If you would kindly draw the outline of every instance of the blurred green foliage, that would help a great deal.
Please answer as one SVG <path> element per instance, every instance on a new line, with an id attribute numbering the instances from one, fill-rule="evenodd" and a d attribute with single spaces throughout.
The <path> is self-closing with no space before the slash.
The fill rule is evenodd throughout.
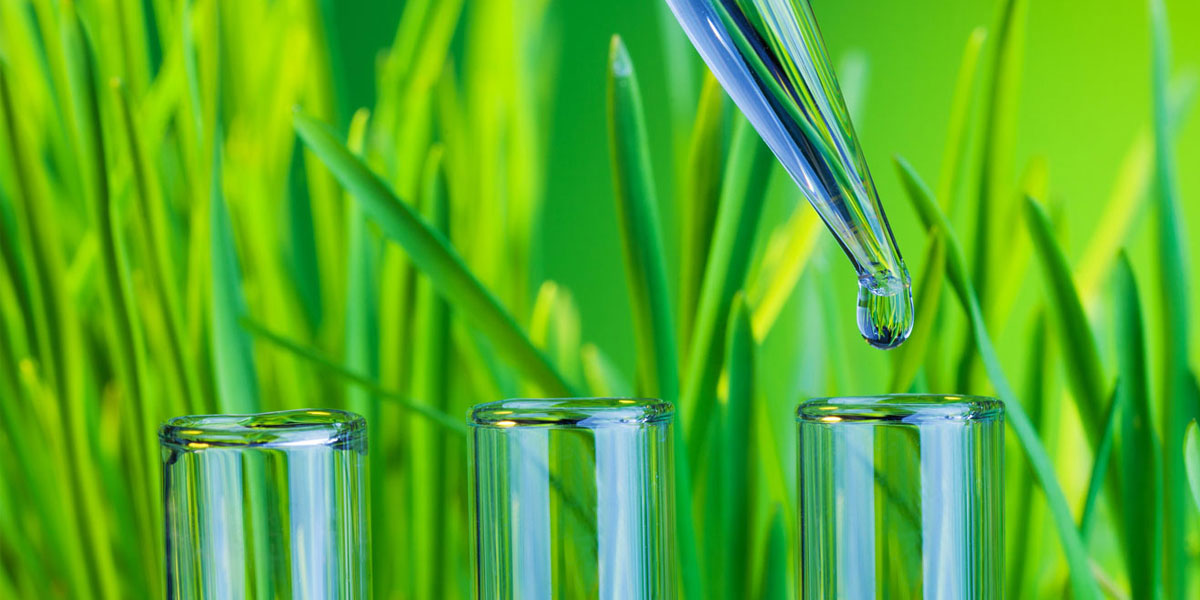
<path id="1" fill-rule="evenodd" d="M 805 397 L 925 390 L 1000 394 L 1015 410 L 1007 464 L 1010 597 L 1060 597 L 1069 579 L 1076 592 L 1139 598 L 1160 584 L 1169 598 L 1192 598 L 1200 543 L 1184 468 L 1183 431 L 1196 412 L 1194 364 L 1200 302 L 1187 283 L 1200 281 L 1199 210 L 1200 119 L 1194 114 L 1200 49 L 1200 6 L 1193 2 L 913 2 L 812 0 L 866 154 L 924 307 L 912 347 L 884 354 L 857 340 L 853 272 L 780 169 L 773 166 L 753 247 L 747 274 L 722 282 L 712 313 L 697 317 L 697 262 L 731 259 L 706 255 L 705 233 L 718 226 L 715 189 L 754 161 L 737 159 L 737 110 L 720 96 L 661 1 L 433 0 L 335 2 L 331 0 L 0 0 L 0 517 L 0 597 L 154 597 L 163 573 L 154 425 L 173 414 L 318 406 L 352 407 L 370 418 L 375 590 L 379 597 L 461 597 L 470 591 L 465 449 L 459 417 L 473 403 L 522 394 L 673 394 L 687 379 L 718 381 L 716 397 L 685 398 L 682 423 L 693 423 L 697 406 L 713 407 L 723 426 L 682 471 L 679 514 L 696 518 L 681 525 L 684 587 L 723 597 L 788 597 L 794 548 L 794 405 Z M 621 33 L 641 84 L 640 109 L 625 88 L 608 99 L 611 34 Z M 686 348 L 696 317 L 714 327 L 712 356 L 680 357 L 679 374 L 642 348 Z M 711 493 L 736 474 L 748 462 L 744 497 Z M 750 508 L 745 531 L 720 522 L 736 506 Z M 729 540 L 754 549 L 733 564 L 720 551 Z M 1046 504 L 1021 450 L 1043 482 L 1058 478 Z M 728 565 L 739 577 L 701 572 L 701 560 Z M 726 412 L 748 405 L 754 418 L 735 422 Z M 986 248 L 975 243 L 978 221 L 990 229 Z M 1171 15 L 1152 28 L 1151 7 Z M 989 282 L 978 299 L 971 278 Z"/>

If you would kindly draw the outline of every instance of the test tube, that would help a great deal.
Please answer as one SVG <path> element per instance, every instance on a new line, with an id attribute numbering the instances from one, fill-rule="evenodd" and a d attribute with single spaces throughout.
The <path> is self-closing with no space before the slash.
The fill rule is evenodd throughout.
<path id="1" fill-rule="evenodd" d="M 1002 487 L 1003 409 L 1000 401 L 981 397 L 928 395 L 893 395 L 889 396 L 815 399 L 801 404 L 797 412 L 799 436 L 799 479 L 800 575 L 802 598 L 960 598 L 989 599 L 1002 597 L 1003 549 Z"/>
<path id="2" fill-rule="evenodd" d="M 672 406 L 656 399 L 590 399 L 508 400 L 478 405 L 470 412 L 476 597 L 492 599 L 551 598 L 643 599 L 675 597 L 675 566 L 673 521 Z"/>
<path id="3" fill-rule="evenodd" d="M 218 598 L 287 598 L 364 599 L 370 596 L 366 461 L 367 437 L 366 420 L 355 414 L 336 410 L 308 409 L 249 415 L 209 415 L 176 417 L 159 429 L 163 461 L 166 546 L 167 598 L 184 600 Z"/>

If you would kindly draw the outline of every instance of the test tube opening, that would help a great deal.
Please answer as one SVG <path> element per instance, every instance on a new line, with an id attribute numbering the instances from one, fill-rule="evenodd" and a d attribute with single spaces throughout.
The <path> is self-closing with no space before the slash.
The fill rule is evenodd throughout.
<path id="1" fill-rule="evenodd" d="M 672 405 L 658 400 L 627 398 L 580 398 L 576 399 L 516 399 L 478 405 L 471 411 L 472 479 L 477 597 L 660 598 L 674 595 L 673 467 L 671 449 Z"/>
<path id="2" fill-rule="evenodd" d="M 166 422 L 158 431 L 163 459 L 163 484 L 168 598 L 251 597 L 315 597 L 353 599 L 370 597 L 366 467 L 367 439 L 365 419 L 353 413 L 330 409 L 305 409 L 248 415 L 201 415 L 177 417 Z"/>
<path id="3" fill-rule="evenodd" d="M 997 598 L 1002 597 L 1003 554 L 1002 484 L 1003 404 L 985 396 L 894 395 L 888 396 L 813 399 L 798 406 L 799 476 L 800 579 L 803 598 L 854 597 L 952 597 Z"/>

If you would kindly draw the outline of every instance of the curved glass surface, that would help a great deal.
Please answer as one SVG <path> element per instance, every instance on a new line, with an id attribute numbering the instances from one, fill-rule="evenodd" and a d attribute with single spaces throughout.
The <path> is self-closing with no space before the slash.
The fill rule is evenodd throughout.
<path id="1" fill-rule="evenodd" d="M 1000 401 L 979 397 L 920 395 L 816 399 L 802 404 L 797 411 L 799 439 L 799 501 L 801 584 L 803 598 L 1001 598 L 1003 566 L 1002 497 L 1003 409 Z"/>
<path id="2" fill-rule="evenodd" d="M 309 409 L 249 415 L 211 415 L 178 417 L 166 422 L 159 431 L 163 456 L 168 598 L 317 598 L 357 599 L 370 597 L 365 465 L 367 448 L 366 422 L 361 416 L 337 410 Z"/>
<path id="3" fill-rule="evenodd" d="M 478 405 L 470 412 L 476 580 L 476 598 L 667 598 L 675 596 L 671 442 L 673 411 L 670 403 L 640 399 L 591 399 L 509 400 Z"/>
<path id="4" fill-rule="evenodd" d="M 892 348 L 903 342 L 912 330 L 913 310 L 910 279 L 892 233 L 847 110 L 808 0 L 666 0 L 690 39 L 721 84 L 762 137 L 843 248 L 856 269 L 859 288 L 857 325 L 866 340 L 878 348 Z"/>

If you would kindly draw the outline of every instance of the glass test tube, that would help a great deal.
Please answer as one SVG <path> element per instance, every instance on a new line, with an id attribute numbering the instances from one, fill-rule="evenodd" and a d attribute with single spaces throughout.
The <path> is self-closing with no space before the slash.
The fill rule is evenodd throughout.
<path id="1" fill-rule="evenodd" d="M 805 599 L 832 598 L 1001 598 L 1003 565 L 1002 497 L 1003 411 L 999 400 L 977 397 L 922 395 L 897 395 L 874 397 L 817 399 L 801 404 L 797 412 L 799 435 L 799 500 L 801 595 Z"/>
<path id="2" fill-rule="evenodd" d="M 607 599 L 674 598 L 675 565 L 673 520 L 672 407 L 668 402 L 636 399 L 554 399 L 550 400 L 509 400 L 478 405 L 471 411 L 472 475 L 477 598 L 594 598 Z"/>
<path id="3" fill-rule="evenodd" d="M 370 596 L 366 461 L 367 453 L 367 422 L 356 414 L 334 410 L 295 410 L 254 415 L 217 415 L 176 417 L 163 425 L 159 433 L 164 463 L 164 499 L 166 534 L 167 597 L 175 599 L 226 598 L 285 598 L 364 599 Z"/>

